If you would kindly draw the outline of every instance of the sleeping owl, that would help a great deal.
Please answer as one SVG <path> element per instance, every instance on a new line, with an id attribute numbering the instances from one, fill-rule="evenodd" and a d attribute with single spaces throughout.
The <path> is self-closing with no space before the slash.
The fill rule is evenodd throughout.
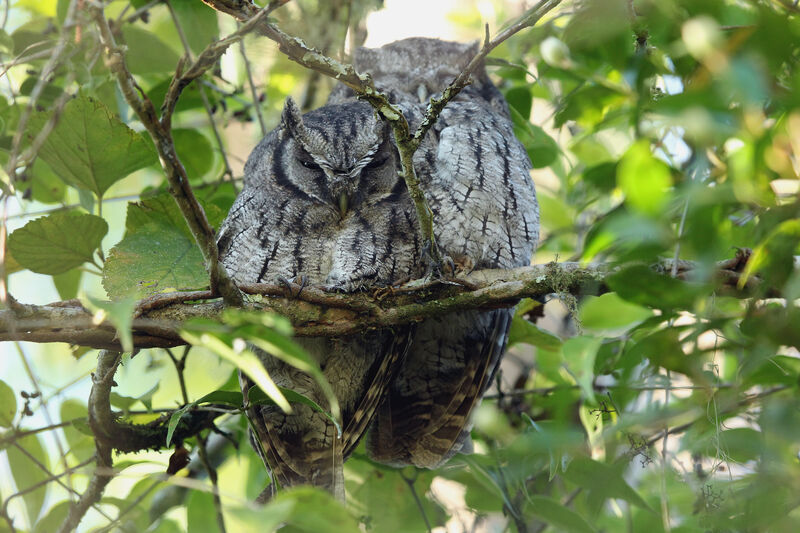
<path id="1" fill-rule="evenodd" d="M 424 275 L 426 243 L 421 241 L 415 209 L 400 173 L 400 163 L 390 128 L 376 117 L 370 105 L 357 100 L 349 88 L 336 87 L 325 106 L 303 115 L 291 99 L 286 102 L 280 125 L 257 144 L 245 167 L 244 186 L 219 232 L 218 244 L 223 265 L 238 283 L 270 282 L 302 275 L 306 283 L 344 292 L 381 288 Z M 344 497 L 342 465 L 365 434 L 367 453 L 376 461 L 395 466 L 437 467 L 457 452 L 469 450 L 470 414 L 487 388 L 503 354 L 513 309 L 482 311 L 464 311 L 389 330 L 376 330 L 339 338 L 305 338 L 297 340 L 317 360 L 342 405 L 343 436 L 339 437 L 326 417 L 300 404 L 288 415 L 273 406 L 259 406 L 250 410 L 254 442 L 280 485 L 314 484 Z M 435 236 L 441 252 L 465 268 L 512 268 L 529 264 L 538 238 L 539 214 L 527 153 L 514 135 L 506 102 L 482 69 L 473 75 L 473 82 L 449 103 L 414 155 L 414 166 L 434 214 Z M 354 57 L 355 68 L 372 74 L 375 84 L 400 107 L 413 129 L 422 121 L 429 97 L 442 91 L 478 51 L 476 46 L 414 37 L 374 49 L 358 49 Z M 310 376 L 264 353 L 259 356 L 277 385 L 291 388 L 324 406 L 326 398 Z"/>

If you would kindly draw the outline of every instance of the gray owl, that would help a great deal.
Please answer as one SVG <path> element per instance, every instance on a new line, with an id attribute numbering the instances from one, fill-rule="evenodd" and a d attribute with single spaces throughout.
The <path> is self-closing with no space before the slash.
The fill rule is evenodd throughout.
<path id="1" fill-rule="evenodd" d="M 420 241 L 414 206 L 408 195 L 390 129 L 345 86 L 336 87 L 325 106 L 302 116 L 292 100 L 286 102 L 280 125 L 258 144 L 246 164 L 244 187 L 219 232 L 218 243 L 223 264 L 237 282 L 269 282 L 303 275 L 308 283 L 346 292 L 383 287 L 424 274 L 424 243 Z M 289 416 L 271 405 L 251 409 L 256 445 L 281 485 L 312 484 L 326 488 L 343 499 L 342 465 L 365 433 L 367 453 L 377 462 L 435 468 L 457 452 L 469 450 L 470 413 L 487 388 L 502 356 L 513 310 L 462 311 L 403 328 L 371 331 L 343 338 L 298 339 L 320 365 L 341 403 L 344 430 L 341 439 L 323 415 L 299 405 Z M 481 69 L 458 97 L 449 103 L 415 154 L 414 165 L 434 213 L 435 233 L 441 252 L 463 268 L 511 268 L 529 264 L 538 238 L 539 214 L 526 151 L 515 137 L 505 100 Z M 440 92 L 477 52 L 477 46 L 415 38 L 396 42 L 377 49 L 359 49 L 354 58 L 358 71 L 372 73 L 375 84 L 401 108 L 413 129 L 421 122 L 429 96 Z M 262 353 L 262 361 L 277 384 L 295 390 L 326 406 L 324 396 L 309 375 Z"/>

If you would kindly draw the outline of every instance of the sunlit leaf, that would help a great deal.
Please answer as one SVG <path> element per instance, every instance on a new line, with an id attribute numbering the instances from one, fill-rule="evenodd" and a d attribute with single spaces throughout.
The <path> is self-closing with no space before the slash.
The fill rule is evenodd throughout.
<path id="1" fill-rule="evenodd" d="M 9 249 L 19 263 L 26 268 L 35 272 L 54 275 L 63 273 L 86 262 L 92 262 L 94 254 L 108 230 L 108 225 L 104 219 L 88 214 L 55 213 L 31 221 L 21 228 L 14 231 L 9 237 Z"/>
<path id="2" fill-rule="evenodd" d="M 668 190 L 672 182 L 669 170 L 664 163 L 655 158 L 651 153 L 649 141 L 639 141 L 633 145 L 621 159 L 617 168 L 617 183 L 625 194 L 627 202 L 636 209 L 648 215 L 658 215 L 668 200 Z"/>
<path id="3" fill-rule="evenodd" d="M 101 198 L 111 185 L 135 171 L 156 162 L 156 156 L 151 144 L 140 134 L 132 130 L 100 102 L 92 98 L 80 95 L 66 104 L 56 126 L 42 146 L 39 154 L 59 177 L 69 184 L 95 193 Z M 50 117 L 47 113 L 39 113 L 32 117 L 29 131 L 35 132 L 41 130 Z"/>
<path id="4" fill-rule="evenodd" d="M 136 305 L 136 301 L 130 297 L 119 298 L 112 301 L 108 301 L 99 299 L 87 295 L 81 298 L 82 305 L 94 313 L 96 317 L 101 316 L 111 322 L 114 326 L 117 332 L 123 351 L 129 353 L 133 351 L 132 325 L 133 321 L 133 316 Z"/>
<path id="5" fill-rule="evenodd" d="M 583 301 L 579 311 L 578 318 L 583 327 L 596 331 L 614 331 L 630 327 L 652 316 L 653 312 L 641 306 L 624 301 L 616 293 L 607 293 L 597 297 L 589 296 Z"/>
<path id="6" fill-rule="evenodd" d="M 566 367 L 570 374 L 575 380 L 590 403 L 595 403 L 595 399 L 593 386 L 595 358 L 603 338 L 584 336 L 579 336 L 568 339 L 562 344 L 562 350 Z"/>

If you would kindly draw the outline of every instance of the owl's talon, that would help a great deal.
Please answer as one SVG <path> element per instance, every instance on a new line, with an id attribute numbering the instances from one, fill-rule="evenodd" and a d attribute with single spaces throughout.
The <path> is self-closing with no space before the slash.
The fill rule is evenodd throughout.
<path id="1" fill-rule="evenodd" d="M 442 259 L 443 267 L 443 271 L 450 276 L 455 276 L 456 272 L 456 266 L 453 260 L 449 255 L 445 255 Z"/>
<path id="2" fill-rule="evenodd" d="M 277 281 L 282 285 L 283 285 L 287 292 L 286 297 L 292 299 L 297 299 L 308 284 L 308 277 L 302 274 L 300 274 L 292 278 L 288 278 L 284 276 L 278 276 Z M 297 293 L 293 295 L 293 289 L 295 286 L 299 286 Z"/>

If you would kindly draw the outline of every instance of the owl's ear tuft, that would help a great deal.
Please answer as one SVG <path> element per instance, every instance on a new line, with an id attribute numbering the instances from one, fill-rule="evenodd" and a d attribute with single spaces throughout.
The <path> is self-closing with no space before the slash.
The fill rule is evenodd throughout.
<path id="1" fill-rule="evenodd" d="M 298 138 L 304 137 L 304 127 L 302 119 L 302 114 L 299 108 L 295 102 L 291 97 L 288 97 L 282 112 L 282 122 L 283 126 L 293 137 Z"/>

